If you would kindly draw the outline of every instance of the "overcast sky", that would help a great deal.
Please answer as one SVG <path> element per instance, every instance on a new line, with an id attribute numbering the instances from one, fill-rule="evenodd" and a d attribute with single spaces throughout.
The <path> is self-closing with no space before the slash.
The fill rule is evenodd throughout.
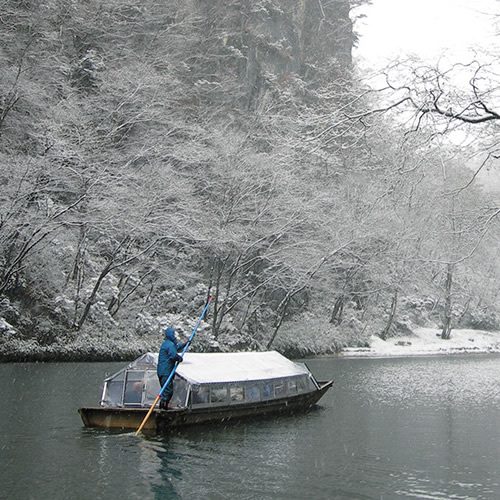
<path id="1" fill-rule="evenodd" d="M 493 45 L 498 43 L 494 34 L 498 31 L 495 26 L 494 13 L 500 13 L 500 2 L 496 0 L 372 0 L 372 6 L 363 7 L 362 11 L 367 17 L 356 24 L 357 31 L 361 36 L 359 47 L 353 53 L 359 64 L 374 67 L 397 55 L 414 54 L 426 60 L 435 60 L 444 53 L 453 58 L 460 57 L 473 47 L 488 49 Z"/>
<path id="2" fill-rule="evenodd" d="M 474 57 L 472 49 L 477 50 L 479 60 L 484 63 L 492 60 L 483 53 L 490 53 L 498 59 L 500 55 L 500 18 L 500 0 L 372 0 L 372 5 L 357 10 L 367 16 L 357 22 L 355 28 L 360 36 L 359 47 L 352 52 L 359 69 L 377 70 L 399 56 L 414 55 L 432 64 L 439 60 L 452 64 L 456 62 L 469 63 Z M 498 169 L 481 170 L 480 181 L 491 190 L 500 191 L 500 173 Z"/>

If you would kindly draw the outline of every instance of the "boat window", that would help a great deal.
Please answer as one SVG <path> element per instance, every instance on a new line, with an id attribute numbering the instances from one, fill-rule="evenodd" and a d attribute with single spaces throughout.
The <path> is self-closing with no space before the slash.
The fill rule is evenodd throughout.
<path id="1" fill-rule="evenodd" d="M 303 376 L 297 379 L 297 388 L 298 392 L 306 392 L 307 390 L 307 379 Z"/>
<path id="2" fill-rule="evenodd" d="M 103 397 L 101 404 L 104 406 L 121 406 L 122 402 L 124 382 L 122 378 L 122 380 L 110 380 L 105 383 L 105 389 Z"/>
<path id="3" fill-rule="evenodd" d="M 129 406 L 140 406 L 142 401 L 142 395 L 144 386 L 143 381 L 144 376 L 144 372 L 140 371 L 135 371 L 131 372 L 128 372 L 126 381 L 123 401 L 124 405 Z"/>
<path id="4" fill-rule="evenodd" d="M 264 383 L 262 386 L 262 397 L 263 399 L 267 399 L 272 398 L 274 394 L 273 389 L 273 385 L 270 381 L 269 383 Z"/>
<path id="5" fill-rule="evenodd" d="M 151 406 L 159 392 L 161 388 L 160 387 L 158 377 L 157 377 L 156 369 L 154 370 L 146 370 L 144 378 L 143 404 L 143 406 Z"/>
<path id="6" fill-rule="evenodd" d="M 281 397 L 285 396 L 286 392 L 286 389 L 284 381 L 281 380 L 276 382 L 274 387 L 275 391 L 275 397 Z"/>
<path id="7" fill-rule="evenodd" d="M 192 403 L 195 404 L 201 404 L 208 403 L 209 401 L 209 392 L 208 387 L 200 386 L 197 387 L 193 385 L 191 395 L 192 393 Z"/>
<path id="8" fill-rule="evenodd" d="M 227 403 L 228 396 L 227 391 L 227 387 L 212 387 L 210 391 L 211 401 L 211 403 Z"/>
<path id="9" fill-rule="evenodd" d="M 186 402 L 187 392 L 187 382 L 177 377 L 174 377 L 174 389 L 171 401 L 171 405 L 175 407 L 175 406 L 180 407 L 185 406 Z"/>
<path id="10" fill-rule="evenodd" d="M 230 387 L 230 398 L 231 402 L 239 402 L 244 401 L 244 392 L 243 387 Z"/>
<path id="11" fill-rule="evenodd" d="M 297 392 L 297 379 L 296 379 L 293 378 L 288 380 L 288 393 L 291 394 L 296 394 Z"/>
<path id="12" fill-rule="evenodd" d="M 256 401 L 260 399 L 260 394 L 259 387 L 257 386 L 250 386 L 246 388 L 246 399 L 250 401 Z"/>

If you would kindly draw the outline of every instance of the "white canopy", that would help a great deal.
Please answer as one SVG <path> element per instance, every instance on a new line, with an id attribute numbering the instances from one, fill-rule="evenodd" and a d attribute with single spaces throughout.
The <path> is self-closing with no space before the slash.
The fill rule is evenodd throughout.
<path id="1" fill-rule="evenodd" d="M 305 366 L 292 362 L 277 352 L 272 352 L 208 353 L 186 353 L 183 362 L 178 365 L 177 372 L 180 376 L 192 383 L 218 383 L 259 380 L 280 378 L 310 373 Z"/>
<path id="2" fill-rule="evenodd" d="M 205 383 L 218 383 L 259 380 L 280 378 L 310 373 L 305 366 L 292 362 L 274 350 L 269 352 L 208 353 L 186 353 L 183 362 L 179 364 L 176 370 L 178 375 L 192 383 L 198 384 Z M 157 366 L 158 353 L 145 353 L 126 368 L 141 368 L 143 364 Z"/>

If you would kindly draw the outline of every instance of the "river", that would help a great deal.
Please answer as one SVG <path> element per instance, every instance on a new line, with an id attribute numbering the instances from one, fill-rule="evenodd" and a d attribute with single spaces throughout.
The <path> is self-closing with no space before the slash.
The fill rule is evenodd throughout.
<path id="1" fill-rule="evenodd" d="M 112 432 L 86 429 L 82 425 L 76 408 L 98 404 L 102 378 L 120 369 L 121 363 L 0 364 L 1 383 L 0 432 L 0 498 L 11 499 L 140 499 L 304 499 L 500 499 L 500 355 L 470 355 L 384 359 L 323 358 L 306 361 L 318 380 L 334 379 L 335 383 L 316 409 L 305 414 L 254 420 L 241 424 L 186 429 L 167 436 L 135 436 L 133 432 Z"/>

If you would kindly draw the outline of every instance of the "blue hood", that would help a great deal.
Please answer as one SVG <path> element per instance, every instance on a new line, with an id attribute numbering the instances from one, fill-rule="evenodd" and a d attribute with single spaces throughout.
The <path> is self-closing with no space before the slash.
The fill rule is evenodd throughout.
<path id="1" fill-rule="evenodd" d="M 175 331 L 173 328 L 167 328 L 165 331 L 165 339 L 170 340 L 175 344 L 176 344 L 176 340 Z"/>

